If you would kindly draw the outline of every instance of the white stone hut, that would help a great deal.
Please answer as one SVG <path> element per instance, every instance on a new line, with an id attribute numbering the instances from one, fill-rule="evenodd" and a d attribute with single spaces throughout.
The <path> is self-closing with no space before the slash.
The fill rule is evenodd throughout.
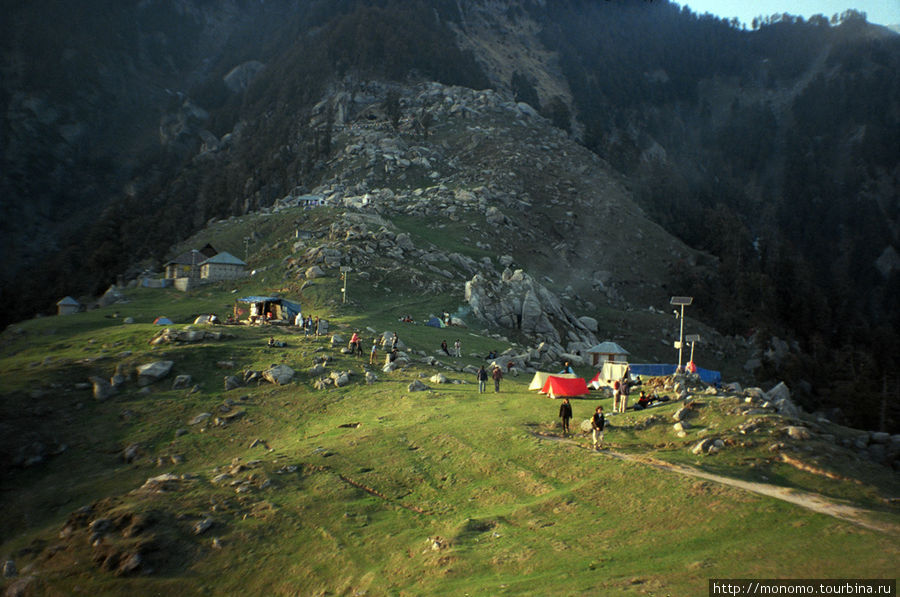
<path id="1" fill-rule="evenodd" d="M 70 296 L 66 296 L 56 303 L 58 308 L 58 315 L 65 315 L 77 313 L 82 310 L 82 305 L 77 300 Z"/>
<path id="2" fill-rule="evenodd" d="M 200 264 L 200 276 L 203 281 L 208 281 L 229 280 L 243 277 L 246 273 L 247 264 L 243 261 L 226 251 L 222 251 L 214 256 L 207 259 Z"/>
<path id="3" fill-rule="evenodd" d="M 600 368 L 607 362 L 622 363 L 626 363 L 629 352 L 616 343 L 611 341 L 605 341 L 585 351 L 590 355 L 592 366 Z"/>

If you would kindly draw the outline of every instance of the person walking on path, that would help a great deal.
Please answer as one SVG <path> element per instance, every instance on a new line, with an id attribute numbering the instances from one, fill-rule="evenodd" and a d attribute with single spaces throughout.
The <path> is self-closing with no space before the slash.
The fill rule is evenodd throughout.
<path id="1" fill-rule="evenodd" d="M 485 387 L 488 376 L 487 372 L 483 364 L 479 369 L 476 374 L 476 378 L 478 382 L 479 393 L 485 393 Z"/>
<path id="2" fill-rule="evenodd" d="M 568 398 L 564 398 L 559 410 L 559 416 L 562 420 L 563 433 L 566 435 L 570 434 L 569 422 L 573 417 L 573 413 L 571 405 Z"/>
<path id="3" fill-rule="evenodd" d="M 495 393 L 499 393 L 500 389 L 500 382 L 503 377 L 502 371 L 499 366 L 494 366 L 492 374 L 492 377 L 494 381 Z"/>
<path id="4" fill-rule="evenodd" d="M 595 450 L 602 447 L 603 435 L 605 424 L 605 419 L 602 407 L 598 405 L 594 414 L 591 420 L 593 446 Z"/>

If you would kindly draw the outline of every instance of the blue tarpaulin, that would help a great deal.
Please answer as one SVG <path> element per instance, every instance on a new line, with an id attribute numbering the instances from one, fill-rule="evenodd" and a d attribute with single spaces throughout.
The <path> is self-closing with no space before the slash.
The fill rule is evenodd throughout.
<path id="1" fill-rule="evenodd" d="M 629 367 L 631 374 L 651 377 L 660 376 L 665 376 L 674 374 L 678 366 L 674 364 L 633 364 L 629 363 Z M 716 384 L 721 383 L 722 378 L 720 372 L 716 371 L 708 370 L 697 367 L 696 372 L 704 383 L 711 384 Z"/>

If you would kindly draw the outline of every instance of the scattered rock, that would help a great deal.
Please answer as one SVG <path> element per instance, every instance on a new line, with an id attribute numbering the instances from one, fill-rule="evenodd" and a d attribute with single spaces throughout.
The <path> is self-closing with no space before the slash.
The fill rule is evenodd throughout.
<path id="1" fill-rule="evenodd" d="M 786 426 L 782 431 L 787 434 L 789 438 L 794 440 L 803 441 L 810 439 L 811 434 L 808 428 L 801 426 Z"/>
<path id="2" fill-rule="evenodd" d="M 189 375 L 183 374 L 179 375 L 174 379 L 172 389 L 175 390 L 185 389 L 189 387 L 192 382 L 192 377 Z"/>
<path id="3" fill-rule="evenodd" d="M 140 456 L 141 448 L 140 444 L 134 443 L 127 447 L 123 450 L 122 455 L 123 460 L 127 463 L 131 463 L 137 459 Z"/>
<path id="4" fill-rule="evenodd" d="M 408 385 L 408 392 L 414 392 L 425 391 L 429 389 L 428 387 L 419 380 L 416 380 Z"/>
<path id="5" fill-rule="evenodd" d="M 691 450 L 693 454 L 697 455 L 709 452 L 710 448 L 714 446 L 714 440 L 710 438 L 705 438 L 697 443 Z"/>
<path id="6" fill-rule="evenodd" d="M 195 416 L 188 424 L 191 425 L 196 425 L 204 422 L 211 418 L 212 414 L 207 412 L 203 412 Z"/>
<path id="7" fill-rule="evenodd" d="M 210 529 L 214 524 L 214 520 L 210 518 L 206 518 L 202 520 L 197 522 L 193 527 L 193 533 L 196 535 L 200 535 L 204 533 Z"/>
<path id="8" fill-rule="evenodd" d="M 448 378 L 441 373 L 437 373 L 429 378 L 429 382 L 437 384 L 444 384 L 449 382 Z"/>

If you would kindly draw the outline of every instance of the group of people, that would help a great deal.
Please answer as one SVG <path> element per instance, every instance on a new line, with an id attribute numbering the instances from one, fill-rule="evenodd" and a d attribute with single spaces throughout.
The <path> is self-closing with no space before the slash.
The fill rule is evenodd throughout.
<path id="1" fill-rule="evenodd" d="M 476 373 L 476 378 L 478 382 L 479 393 L 484 393 L 486 384 L 489 377 L 493 379 L 494 385 L 495 393 L 499 393 L 500 389 L 500 382 L 503 377 L 503 373 L 500 367 L 493 365 L 490 375 L 483 364 Z"/>
<path id="2" fill-rule="evenodd" d="M 311 315 L 306 317 L 299 313 L 295 316 L 294 323 L 295 327 L 301 328 L 304 332 L 305 336 L 308 337 L 313 334 L 318 338 L 321 332 L 321 324 L 320 319 L 317 315 L 314 319 Z"/>
<path id="3" fill-rule="evenodd" d="M 591 419 L 592 437 L 592 441 L 594 449 L 598 449 L 602 447 L 603 436 L 605 425 L 605 417 L 602 406 L 598 405 Z M 571 434 L 570 427 L 570 422 L 573 417 L 573 412 L 571 404 L 568 398 L 564 398 L 559 409 L 559 416 L 562 420 L 563 433 L 567 435 Z"/>
<path id="4" fill-rule="evenodd" d="M 458 358 L 462 356 L 461 349 L 461 344 L 460 339 L 457 338 L 454 343 L 453 348 L 453 353 L 450 352 L 449 347 L 446 340 L 442 340 L 441 345 L 441 349 L 449 356 L 456 357 Z"/>

